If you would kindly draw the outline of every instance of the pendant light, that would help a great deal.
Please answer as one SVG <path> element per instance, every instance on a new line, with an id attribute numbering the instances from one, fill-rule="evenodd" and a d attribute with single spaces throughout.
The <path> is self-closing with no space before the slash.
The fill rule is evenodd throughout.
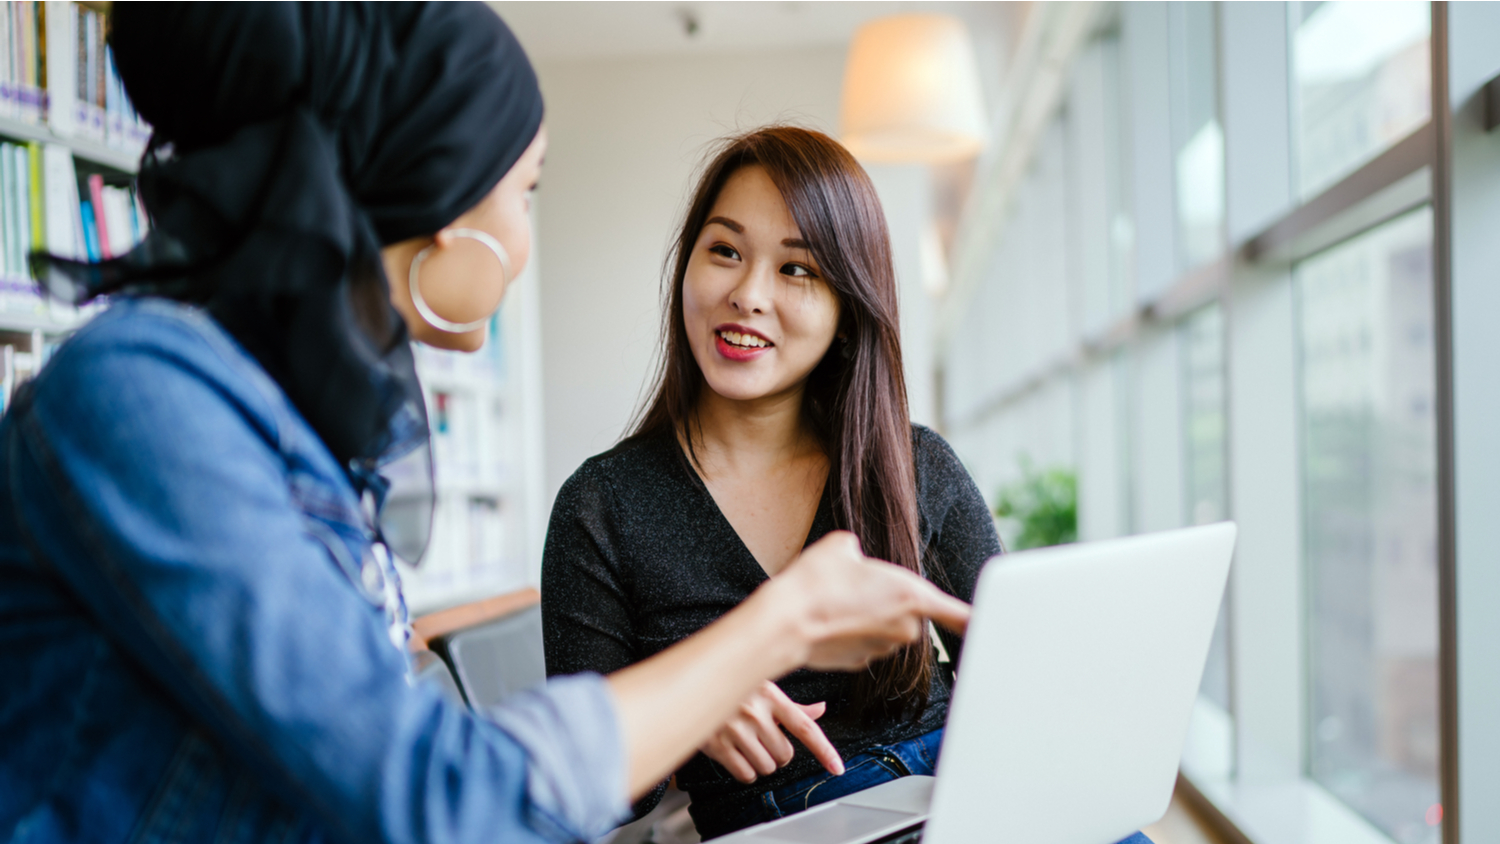
<path id="1" fill-rule="evenodd" d="M 875 162 L 944 164 L 974 158 L 984 146 L 986 130 L 977 64 L 966 27 L 958 18 L 939 14 L 906 14 L 875 19 L 861 26 L 853 37 L 845 70 L 841 110 L 842 142 L 860 159 Z"/>

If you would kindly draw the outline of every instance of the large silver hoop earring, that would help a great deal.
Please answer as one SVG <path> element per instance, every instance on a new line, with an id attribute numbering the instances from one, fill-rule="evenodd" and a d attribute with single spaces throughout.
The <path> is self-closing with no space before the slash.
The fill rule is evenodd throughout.
<path id="1" fill-rule="evenodd" d="M 450 333 L 466 333 L 482 328 L 489 322 L 490 316 L 468 323 L 456 323 L 438 316 L 426 302 L 421 293 L 419 281 L 419 267 L 437 245 L 435 241 L 417 253 L 412 260 L 409 272 L 409 290 L 414 306 L 422 318 L 435 328 Z M 503 275 L 503 284 L 508 285 L 512 277 L 510 260 L 507 252 L 501 243 L 488 233 L 476 229 L 460 228 L 447 231 L 450 236 L 475 240 L 489 248 L 500 262 Z"/>

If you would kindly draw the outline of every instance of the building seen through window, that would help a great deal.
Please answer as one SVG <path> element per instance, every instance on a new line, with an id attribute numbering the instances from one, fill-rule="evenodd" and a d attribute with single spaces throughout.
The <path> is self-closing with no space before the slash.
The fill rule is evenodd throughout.
<path id="1" fill-rule="evenodd" d="M 1310 774 L 1325 787 L 1403 844 L 1423 844 L 1440 840 L 1430 811 L 1439 801 L 1436 436 L 1432 280 L 1432 214 L 1424 208 L 1301 263 L 1295 274 L 1299 319 L 1303 431 L 1304 535 L 1308 586 Z"/>
<path id="2" fill-rule="evenodd" d="M 1298 186 L 1303 198 L 1310 197 L 1426 123 L 1430 114 L 1430 8 L 1428 2 L 1390 2 L 1368 3 L 1339 0 L 1335 2 L 1305 2 L 1291 6 L 1300 16 L 1294 35 L 1294 87 L 1298 106 L 1297 157 Z"/>

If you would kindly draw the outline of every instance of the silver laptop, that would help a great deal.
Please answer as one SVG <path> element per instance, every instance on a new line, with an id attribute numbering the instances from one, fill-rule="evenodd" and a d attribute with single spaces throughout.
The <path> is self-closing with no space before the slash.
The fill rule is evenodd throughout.
<path id="1" fill-rule="evenodd" d="M 725 844 L 853 844 L 921 841 L 925 844 L 1112 844 L 1160 818 L 1167 809 L 1230 564 L 1237 528 L 1228 522 L 1129 538 L 1021 552 L 995 558 L 981 573 L 936 777 L 907 777 L 717 839 Z"/>

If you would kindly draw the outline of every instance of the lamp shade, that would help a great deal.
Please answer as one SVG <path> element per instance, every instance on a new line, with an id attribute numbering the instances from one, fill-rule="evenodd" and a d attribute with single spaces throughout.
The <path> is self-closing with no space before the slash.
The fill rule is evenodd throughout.
<path id="1" fill-rule="evenodd" d="M 966 27 L 956 17 L 934 14 L 911 14 L 879 18 L 863 25 L 854 35 L 845 69 L 841 111 L 841 132 L 845 145 L 860 159 L 881 162 L 947 163 L 973 157 L 982 150 L 986 132 L 977 65 Z"/>

